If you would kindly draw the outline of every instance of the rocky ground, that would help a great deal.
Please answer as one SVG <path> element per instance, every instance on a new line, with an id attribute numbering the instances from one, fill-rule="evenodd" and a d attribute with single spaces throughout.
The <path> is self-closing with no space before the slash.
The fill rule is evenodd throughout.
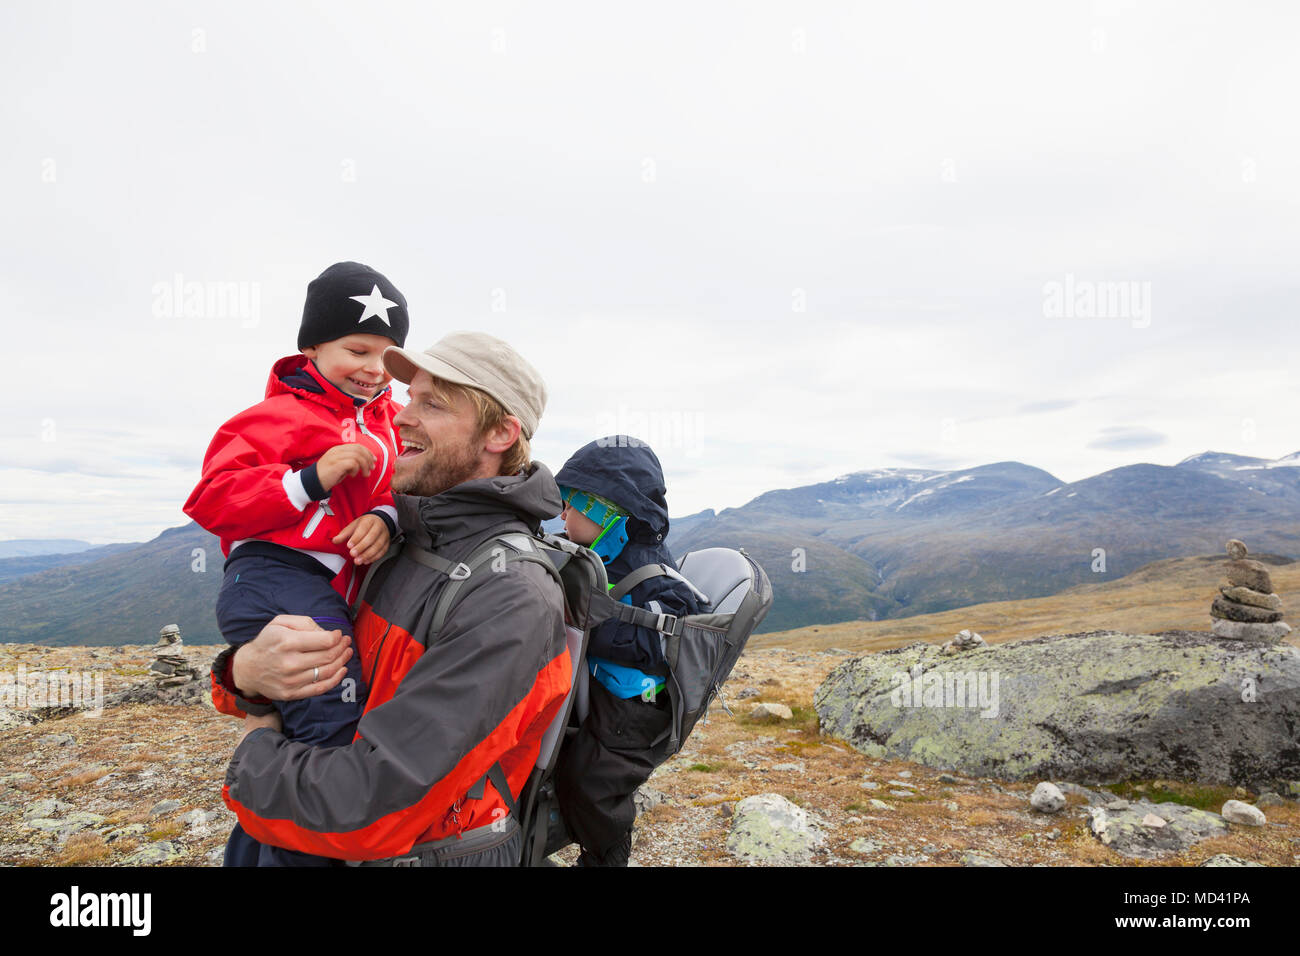
<path id="1" fill-rule="evenodd" d="M 643 866 L 761 864 L 753 846 L 777 846 L 769 860 L 827 865 L 1196 865 L 1224 856 L 1271 866 L 1294 865 L 1300 857 L 1300 805 L 1291 800 L 1264 798 L 1264 825 L 1227 824 L 1185 851 L 1147 861 L 1122 856 L 1092 833 L 1101 803 L 1124 797 L 1108 808 L 1114 834 L 1129 810 L 1147 815 L 1146 799 L 1218 812 L 1228 799 L 1255 803 L 1259 795 L 1240 789 L 1155 781 L 1110 788 L 1115 794 L 1068 790 L 1064 809 L 1047 815 L 1030 809 L 1034 781 L 1013 784 L 952 774 L 911 763 L 870 758 L 819 732 L 811 698 L 820 681 L 849 654 L 834 647 L 811 651 L 772 646 L 752 649 L 741 659 L 725 690 L 732 717 L 715 704 L 707 724 L 698 725 L 685 750 L 659 769 L 644 790 L 632 861 Z M 0 739 L 0 865 L 217 865 L 233 818 L 220 800 L 220 779 L 241 730 L 238 722 L 218 714 L 198 695 L 196 704 L 149 703 L 147 670 L 153 647 L 56 648 L 0 644 L 0 671 L 66 669 L 102 676 L 107 697 L 132 690 L 147 702 L 109 705 L 98 718 L 79 711 L 27 725 L 10 720 Z M 765 825 L 740 801 L 765 794 L 780 795 L 759 803 L 784 815 L 796 837 L 784 844 L 785 831 L 754 834 Z M 792 716 L 751 717 L 754 705 L 765 702 L 788 706 Z M 186 647 L 188 659 L 203 667 L 216 655 L 216 647 Z"/>

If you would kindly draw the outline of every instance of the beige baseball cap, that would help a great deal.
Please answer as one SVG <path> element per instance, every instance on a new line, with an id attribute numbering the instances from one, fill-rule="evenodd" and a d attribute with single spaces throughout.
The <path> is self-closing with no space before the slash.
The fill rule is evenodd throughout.
<path id="1" fill-rule="evenodd" d="M 538 425 L 547 400 L 546 387 L 538 371 L 503 340 L 482 332 L 458 331 L 448 334 L 423 352 L 416 352 L 395 346 L 387 348 L 383 354 L 384 367 L 395 378 L 408 386 L 419 369 L 446 381 L 479 389 L 496 399 L 509 413 L 520 419 L 524 436 L 530 440 Z"/>

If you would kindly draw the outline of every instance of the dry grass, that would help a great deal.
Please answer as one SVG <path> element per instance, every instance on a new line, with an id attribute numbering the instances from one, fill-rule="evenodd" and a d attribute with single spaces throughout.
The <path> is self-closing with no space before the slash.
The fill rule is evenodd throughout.
<path id="1" fill-rule="evenodd" d="M 104 861 L 112 854 L 101 833 L 83 833 L 72 834 L 66 842 L 58 858 L 58 864 L 69 866 L 87 865 Z"/>
<path id="2" fill-rule="evenodd" d="M 96 767 L 81 773 L 63 778 L 55 783 L 56 787 L 69 789 L 80 787 L 100 779 L 109 774 L 109 770 L 103 767 Z"/>
<path id="3" fill-rule="evenodd" d="M 725 688 L 734 717 L 716 706 L 688 741 L 686 751 L 670 760 L 649 782 L 672 801 L 638 817 L 634 860 L 643 865 L 738 865 L 725 848 L 736 801 L 773 791 L 804 806 L 826 830 L 825 852 L 814 861 L 847 866 L 928 848 L 925 865 L 956 866 L 967 850 L 977 850 L 1013 865 L 1136 865 L 1101 844 L 1085 827 L 1080 797 L 1067 794 L 1067 809 L 1051 817 L 1029 812 L 1030 784 L 1010 784 L 959 775 L 956 783 L 939 782 L 940 771 L 914 764 L 868 758 L 837 739 L 821 736 L 811 702 L 816 688 L 843 656 L 817 653 L 820 647 L 861 648 L 857 641 L 892 646 L 916 639 L 943 641 L 962 627 L 974 627 L 993 642 L 1052 631 L 1097 629 L 1089 603 L 1103 611 L 1124 602 L 1122 589 L 1106 594 L 1123 581 L 1101 586 L 1085 601 L 1059 597 L 973 608 L 901 621 L 823 627 L 755 638 Z M 0 843 L 17 844 L 47 839 L 41 855 L 19 854 L 0 863 L 101 865 L 119 862 L 151 841 L 175 839 L 184 864 L 200 864 L 225 841 L 225 831 L 192 840 L 176 820 L 151 818 L 150 809 L 162 799 L 178 799 L 184 807 L 217 807 L 225 762 L 240 733 L 239 723 L 202 708 L 130 706 L 107 710 L 101 719 L 58 721 L 20 730 L 0 740 L 0 768 L 31 771 L 36 779 L 16 785 L 2 801 L 14 809 L 0 818 Z M 1150 865 L 1194 865 L 1221 851 L 1271 865 L 1291 865 L 1300 847 L 1300 805 L 1264 808 L 1272 827 L 1235 827 L 1224 837 L 1197 845 L 1190 853 Z M 91 833 L 76 834 L 63 846 L 23 828 L 20 804 L 52 795 L 71 801 L 86 793 L 88 809 L 108 817 L 106 827 L 143 823 L 145 832 L 107 844 Z M 1212 570 L 1209 582 L 1177 583 L 1174 600 L 1126 610 L 1137 622 L 1117 620 L 1124 630 L 1157 630 L 1189 626 L 1174 613 L 1184 600 L 1176 591 L 1185 587 L 1188 612 L 1204 618 L 1218 570 Z M 1163 780 L 1133 783 L 1129 794 L 1192 803 L 1238 795 Z M 792 721 L 755 722 L 747 714 L 759 701 L 784 703 L 795 715 Z M 1300 569 L 1273 568 L 1279 591 L 1300 600 Z M 67 731 L 76 739 L 64 748 L 36 744 L 43 734 Z M 917 788 L 914 796 L 894 797 L 888 780 L 906 779 Z M 880 849 L 866 854 L 848 848 L 858 837 L 874 841 Z M 74 789 L 95 783 L 106 772 L 98 764 L 117 771 L 94 791 Z M 738 700 L 732 691 L 752 686 L 759 696 Z M 54 766 L 30 764 L 33 752 Z M 871 807 L 871 799 L 884 800 L 891 809 Z M 877 790 L 862 789 L 865 779 L 880 784 Z M 801 769 L 774 769 L 793 763 Z"/>
<path id="4" fill-rule="evenodd" d="M 875 652 L 918 641 L 941 644 L 965 627 L 978 631 L 990 644 L 1056 633 L 1068 633 L 1109 629 L 1148 633 L 1169 630 L 1209 630 L 1208 608 L 1223 576 L 1223 560 L 1192 557 L 1156 562 L 1115 581 L 1074 587 L 1056 595 L 1025 600 L 988 603 L 907 618 L 811 626 L 773 634 L 762 634 L 751 637 L 750 646 L 758 648 L 785 647 L 808 651 L 837 647 L 856 652 Z M 1300 563 L 1269 567 L 1270 575 L 1285 608 L 1300 609 Z M 1287 641 L 1300 647 L 1296 631 Z"/>
<path id="5" fill-rule="evenodd" d="M 150 842 L 169 839 L 181 833 L 184 828 L 179 822 L 171 821 L 160 825 L 148 833 L 146 837 Z"/>

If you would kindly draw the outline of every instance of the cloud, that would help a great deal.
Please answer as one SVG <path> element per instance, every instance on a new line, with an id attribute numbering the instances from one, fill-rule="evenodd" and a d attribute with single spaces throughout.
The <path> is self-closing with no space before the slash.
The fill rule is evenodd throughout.
<path id="1" fill-rule="evenodd" d="M 674 512 L 738 506 L 760 494 L 876 467 L 957 468 L 1015 459 L 1074 481 L 1129 462 L 1138 448 L 1176 457 L 1218 447 L 1269 457 L 1292 451 L 1300 381 L 1285 365 L 1300 345 L 1288 270 L 1295 246 L 1282 210 L 1300 204 L 1300 177 L 1285 175 L 1285 158 L 1300 154 L 1300 126 L 1275 121 L 1288 109 L 1298 67 L 1290 49 L 1300 10 L 1228 16 L 1194 7 L 1183 15 L 1107 0 L 1090 17 L 1027 3 L 1006 23 L 953 0 L 925 6 L 813 8 L 795 24 L 784 9 L 674 6 L 657 18 L 567 17 L 521 5 L 268 7 L 252 34 L 236 6 L 210 5 L 197 25 L 165 15 L 125 21 L 105 4 L 5 7 L 11 96 L 0 98 L 0 124 L 29 149 L 0 155 L 7 228 L 0 237 L 0 310 L 48 333 L 15 343 L 25 377 L 0 425 L 0 495 L 45 502 L 27 521 L 47 535 L 130 534 L 123 522 L 176 523 L 214 429 L 262 396 L 271 362 L 293 350 L 306 283 L 331 261 L 361 257 L 393 278 L 413 306 L 409 346 L 419 350 L 455 327 L 485 330 L 510 342 L 542 372 L 551 394 L 533 452 L 553 468 L 597 436 L 628 432 L 649 441 L 663 462 Z M 1048 318 L 1042 285 L 1065 276 L 1152 282 L 1152 322 Z M 187 317 L 155 306 L 178 274 L 187 282 L 256 284 L 261 314 L 252 326 L 234 305 Z M 1178 160 L 1130 148 L 1137 141 L 1178 142 Z M 1237 340 L 1270 343 L 1268 351 L 1222 348 L 1228 323 Z M 111 490 L 113 508 L 83 495 Z M 1227 95 L 1234 109 L 1205 111 Z M 139 122 L 120 123 L 122 101 Z"/>
<path id="2" fill-rule="evenodd" d="M 885 460 L 899 463 L 896 467 L 915 467 L 923 469 L 944 470 L 952 470 L 971 464 L 951 455 L 921 451 L 900 451 L 887 453 Z"/>
<path id="3" fill-rule="evenodd" d="M 1055 399 L 1028 403 L 1022 405 L 1016 410 L 1020 414 L 1037 414 L 1062 410 L 1073 407 L 1079 403 L 1077 399 Z"/>
<path id="4" fill-rule="evenodd" d="M 1168 435 L 1147 428 L 1120 426 L 1112 426 L 1102 429 L 1099 435 L 1085 446 L 1091 449 L 1118 450 L 1136 450 L 1157 447 L 1168 442 Z"/>

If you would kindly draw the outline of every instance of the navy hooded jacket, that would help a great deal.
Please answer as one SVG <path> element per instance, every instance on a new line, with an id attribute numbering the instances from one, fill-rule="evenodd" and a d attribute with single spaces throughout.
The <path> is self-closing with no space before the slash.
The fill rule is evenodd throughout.
<path id="1" fill-rule="evenodd" d="M 663 472 L 657 457 L 646 443 L 628 436 L 611 436 L 591 442 L 575 453 L 555 476 L 557 484 L 603 497 L 630 513 L 626 524 L 627 544 L 606 567 L 609 583 L 616 583 L 628 573 L 644 565 L 658 563 L 678 567 L 664 543 L 669 527 Z M 663 676 L 667 673 L 658 632 L 646 627 L 608 620 L 591 632 L 588 654 Z M 681 616 L 703 610 L 693 591 L 681 581 L 662 575 L 638 584 L 629 595 L 634 606 L 645 608 L 652 601 L 657 601 L 665 613 Z"/>

